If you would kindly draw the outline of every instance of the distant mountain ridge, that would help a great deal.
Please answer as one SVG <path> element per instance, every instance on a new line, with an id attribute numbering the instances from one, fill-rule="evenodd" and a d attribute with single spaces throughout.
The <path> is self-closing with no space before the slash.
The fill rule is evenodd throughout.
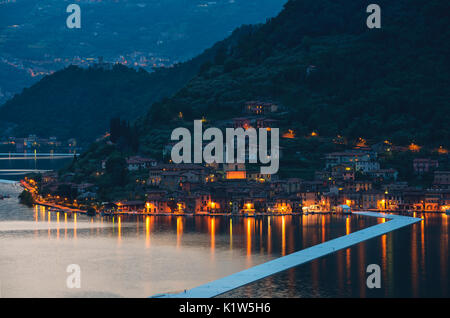
<path id="1" fill-rule="evenodd" d="M 56 132 L 55 123 L 61 122 L 68 136 L 77 133 L 84 124 L 91 128 L 82 133 L 84 138 L 103 133 L 107 126 L 105 119 L 108 115 L 129 118 L 142 114 L 137 121 L 145 152 L 159 152 L 170 136 L 170 128 L 183 123 L 175 120 L 182 112 L 184 123 L 204 117 L 212 121 L 242 116 L 242 104 L 253 99 L 272 100 L 284 105 L 290 114 L 280 121 L 280 129 L 291 129 L 298 135 L 305 135 L 314 130 L 323 136 L 363 137 L 378 140 L 388 139 L 400 144 L 416 143 L 449 146 L 450 136 L 450 101 L 449 82 L 450 31 L 446 15 L 450 9 L 449 1 L 442 0 L 379 0 L 382 11 L 382 28 L 378 30 L 366 28 L 366 7 L 371 2 L 359 0 L 339 2 L 328 0 L 291 0 L 277 17 L 260 26 L 239 28 L 231 36 L 196 58 L 175 68 L 150 74 L 118 68 L 118 74 L 96 74 L 97 70 L 79 71 L 71 69 L 65 71 L 70 77 L 93 71 L 85 80 L 103 79 L 105 83 L 95 89 L 70 90 L 69 99 L 64 92 L 68 86 L 47 86 L 51 77 L 14 98 L 0 109 L 0 119 L 21 123 L 20 132 L 27 132 L 38 126 L 38 132 Z M 71 114 L 65 121 L 53 111 L 42 116 L 36 102 L 47 108 L 51 93 L 61 92 L 64 107 L 87 107 L 75 121 Z M 55 98 L 51 104 L 56 105 L 61 101 Z M 69 109 L 55 107 L 64 113 Z"/>
<path id="2" fill-rule="evenodd" d="M 7 131 L 15 136 L 21 137 L 33 134 L 46 137 L 53 136 L 60 138 L 75 138 L 85 143 L 91 142 L 98 136 L 103 134 L 108 130 L 109 120 L 114 117 L 120 117 L 129 120 L 133 120 L 146 113 L 153 103 L 170 96 L 183 87 L 201 68 L 206 62 L 213 61 L 218 51 L 224 46 L 230 45 L 253 27 L 249 26 L 243 26 L 235 31 L 232 35 L 196 57 L 186 62 L 177 64 L 171 68 L 160 68 L 151 73 L 141 69 L 135 70 L 119 64 L 92 67 L 88 69 L 72 66 L 45 77 L 29 88 L 25 88 L 22 93 L 15 96 L 0 107 L 0 132 L 0 136 Z M 6 131 L 5 127 L 13 128 Z"/>
<path id="3" fill-rule="evenodd" d="M 99 1 L 85 0 L 75 1 L 81 8 L 81 29 L 68 29 L 66 25 L 68 2 L 59 0 L 38 1 L 34 0 L 0 1 L 0 106 L 18 92 L 41 79 L 43 74 L 48 74 L 68 66 L 68 61 L 87 65 L 89 59 L 101 56 L 108 61 L 126 61 L 131 64 L 138 63 L 148 69 L 155 64 L 170 65 L 179 61 L 183 62 L 194 57 L 217 41 L 229 36 L 233 29 L 243 24 L 261 23 L 269 16 L 277 14 L 287 0 L 218 0 L 214 1 L 192 0 L 106 0 Z"/>

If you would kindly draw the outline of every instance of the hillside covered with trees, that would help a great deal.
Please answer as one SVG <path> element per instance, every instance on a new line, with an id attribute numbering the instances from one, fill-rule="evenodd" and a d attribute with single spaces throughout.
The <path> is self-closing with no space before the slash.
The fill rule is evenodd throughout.
<path id="1" fill-rule="evenodd" d="M 314 179 L 314 171 L 322 169 L 325 153 L 352 148 L 360 140 L 368 140 L 372 144 L 386 140 L 397 146 L 407 146 L 413 142 L 422 146 L 420 152 L 391 152 L 388 157 L 380 159 L 383 167 L 398 169 L 400 180 L 406 180 L 412 184 L 425 184 L 424 180 L 417 179 L 412 172 L 412 160 L 417 157 L 437 156 L 436 147 L 448 148 L 450 139 L 449 68 L 449 31 L 446 13 L 449 9 L 449 3 L 442 0 L 421 1 L 417 0 L 379 1 L 382 11 L 382 29 L 368 29 L 366 25 L 368 1 L 348 1 L 340 4 L 330 0 L 290 0 L 280 15 L 263 25 L 245 27 L 245 32 L 240 31 L 233 41 L 226 41 L 216 44 L 214 54 L 200 65 L 197 74 L 172 96 L 154 103 L 148 112 L 130 125 L 116 118 L 111 123 L 111 130 L 115 131 L 112 142 L 95 143 L 66 170 L 77 173 L 77 181 L 86 180 L 99 184 L 102 192 L 115 196 L 125 190 L 133 194 L 133 178 L 124 189 L 122 173 L 95 175 L 102 159 L 118 165 L 110 171 L 124 171 L 123 159 L 136 153 L 161 160 L 164 147 L 170 142 L 170 134 L 175 127 L 191 127 L 194 119 L 204 119 L 204 126 L 213 126 L 222 121 L 243 116 L 244 103 L 251 100 L 272 101 L 282 106 L 282 111 L 268 115 L 277 120 L 282 135 L 290 129 L 294 138 L 281 138 L 280 144 L 283 149 L 279 176 Z"/>
<path id="2" fill-rule="evenodd" d="M 251 28 L 245 26 L 238 29 L 227 39 L 218 43 L 198 56 L 186 62 L 177 64 L 170 68 L 158 68 L 150 73 L 142 69 L 136 70 L 119 64 L 95 66 L 87 69 L 74 66 L 70 66 L 51 75 L 45 77 L 29 88 L 25 89 L 0 107 L 0 135 L 23 137 L 33 134 L 44 137 L 55 136 L 62 139 L 67 138 L 75 138 L 84 143 L 89 143 L 107 131 L 110 119 L 117 117 L 128 120 L 133 120 L 147 112 L 153 103 L 173 94 L 183 87 L 186 83 L 196 75 L 203 64 L 213 60 L 222 45 L 231 45 Z"/>
<path id="3" fill-rule="evenodd" d="M 211 120 L 239 116 L 244 102 L 250 100 L 272 100 L 286 106 L 290 113 L 285 119 L 285 128 L 291 128 L 300 136 L 315 130 L 322 136 L 332 137 L 339 135 L 351 138 L 363 137 L 380 141 L 388 139 L 397 144 L 406 145 L 413 141 L 421 144 L 436 145 L 448 145 L 450 139 L 449 66 L 450 41 L 448 20 L 446 16 L 450 9 L 448 1 L 436 0 L 429 1 L 417 0 L 379 1 L 382 11 L 382 29 L 369 29 L 366 25 L 366 7 L 371 2 L 363 1 L 336 2 L 329 0 L 310 1 L 306 0 L 289 1 L 282 12 L 262 26 L 255 26 L 250 34 L 243 35 L 237 45 L 223 46 L 212 62 L 205 63 L 198 74 L 172 98 L 156 103 L 141 123 L 144 134 L 152 135 L 158 127 L 167 127 L 167 122 L 182 112 L 186 121 L 204 117 Z"/>

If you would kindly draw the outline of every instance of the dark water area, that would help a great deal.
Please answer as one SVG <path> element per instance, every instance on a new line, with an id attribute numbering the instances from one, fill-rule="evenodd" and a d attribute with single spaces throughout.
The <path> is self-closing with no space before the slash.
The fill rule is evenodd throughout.
<path id="1" fill-rule="evenodd" d="M 10 195 L 8 199 L 0 200 L 0 268 L 1 293 L 5 297 L 146 297 L 165 292 L 175 292 L 189 289 L 310 246 L 380 223 L 382 219 L 370 218 L 354 215 L 349 217 L 334 215 L 239 217 L 181 216 L 141 216 L 89 217 L 82 215 L 49 212 L 45 207 L 37 206 L 31 208 L 18 204 L 17 196 L 21 190 L 19 185 L 0 183 L 0 192 Z M 66 288 L 65 283 L 67 276 L 66 267 L 71 264 L 80 264 L 83 277 L 82 288 L 78 290 Z"/>
<path id="2" fill-rule="evenodd" d="M 74 158 L 70 155 L 66 156 L 48 155 L 39 155 L 35 156 L 32 154 L 4 154 L 0 156 L 0 179 L 9 180 L 19 180 L 26 174 L 34 171 L 47 170 L 57 170 L 70 163 Z"/>
<path id="3" fill-rule="evenodd" d="M 270 277 L 228 293 L 221 297 L 449 297 L 450 285 L 449 275 L 450 271 L 449 243 L 448 238 L 450 216 L 443 214 L 418 214 L 415 216 L 423 218 L 422 222 L 410 226 L 367 241 L 346 249 Z M 367 276 L 366 269 L 369 264 L 378 264 L 381 269 L 381 289 L 369 289 L 366 284 Z"/>
<path id="4" fill-rule="evenodd" d="M 386 221 L 385 219 L 360 216 L 325 215 L 238 217 L 212 216 L 141 216 L 89 217 L 82 215 L 49 212 L 44 206 L 30 208 L 19 204 L 17 198 L 21 190 L 20 185 L 0 183 L 0 193 L 11 196 L 0 201 L 0 291 L 4 297 L 146 297 L 161 293 L 177 292 L 204 284 L 276 258 Z M 392 232 L 229 292 L 220 297 L 449 297 L 449 215 L 428 213 L 414 215 L 423 218 L 422 222 Z M 67 277 L 66 267 L 70 264 L 79 264 L 82 269 L 83 284 L 81 289 L 69 289 L 64 285 Z M 381 289 L 368 289 L 366 267 L 375 263 L 381 267 Z"/>

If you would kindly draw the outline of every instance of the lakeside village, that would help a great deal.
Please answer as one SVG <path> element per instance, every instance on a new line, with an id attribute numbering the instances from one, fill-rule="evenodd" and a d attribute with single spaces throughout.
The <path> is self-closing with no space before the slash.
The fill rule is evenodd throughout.
<path id="1" fill-rule="evenodd" d="M 432 151 L 433 157 L 422 157 L 421 147 L 413 143 L 408 146 L 394 146 L 389 140 L 370 145 L 361 137 L 354 145 L 338 145 L 345 149 L 321 154 L 321 168 L 314 171 L 311 179 L 295 177 L 282 177 L 278 174 L 265 174 L 246 163 L 178 164 L 171 163 L 170 154 L 174 142 L 168 143 L 163 150 L 163 160 L 158 160 L 142 155 L 127 156 L 123 166 L 130 184 L 123 184 L 124 193 L 128 191 L 128 199 L 105 201 L 97 182 L 88 182 L 70 170 L 58 173 L 54 172 L 27 176 L 21 183 L 31 195 L 33 203 L 71 210 L 107 214 L 125 213 L 132 214 L 227 214 L 249 216 L 259 214 L 324 213 L 336 212 L 347 213 L 359 210 L 393 212 L 450 212 L 450 189 L 449 152 L 441 146 Z M 234 118 L 230 121 L 235 129 L 252 127 L 269 129 L 278 121 L 270 116 L 279 111 L 278 105 L 267 102 L 246 102 L 244 108 L 245 117 Z M 399 171 L 391 167 L 387 167 L 385 158 L 402 153 L 413 156 L 410 162 L 400 161 L 400 166 L 411 170 L 415 177 L 429 180 L 427 186 L 412 184 L 399 178 Z M 115 173 L 121 169 L 106 160 L 97 160 L 88 180 L 96 180 L 111 171 Z M 281 139 L 292 139 L 297 138 L 293 130 L 287 129 Z M 280 146 L 280 158 L 283 165 L 284 148 Z M 320 138 L 316 131 L 305 138 Z M 343 144 L 335 138 L 334 143 Z M 111 146 L 112 141 L 105 141 Z"/>
<path id="2" fill-rule="evenodd" d="M 40 137 L 34 134 L 31 134 L 27 137 L 15 137 L 13 136 L 0 138 L 0 152 L 7 153 L 31 153 L 35 152 L 40 153 L 79 153 L 81 150 L 75 138 L 71 138 L 63 141 L 54 136 L 47 138 Z"/>

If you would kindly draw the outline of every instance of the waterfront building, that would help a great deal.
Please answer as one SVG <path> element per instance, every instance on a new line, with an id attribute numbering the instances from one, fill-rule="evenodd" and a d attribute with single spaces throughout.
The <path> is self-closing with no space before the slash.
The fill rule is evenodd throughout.
<path id="1" fill-rule="evenodd" d="M 113 203 L 118 212 L 122 212 L 139 211 L 143 211 L 145 206 L 145 202 L 140 200 L 137 200 L 133 201 L 118 201 Z"/>
<path id="2" fill-rule="evenodd" d="M 367 210 L 387 210 L 388 207 L 385 196 L 385 192 L 381 191 L 372 190 L 372 191 L 361 192 L 361 200 L 362 201 L 360 205 L 362 209 Z"/>

